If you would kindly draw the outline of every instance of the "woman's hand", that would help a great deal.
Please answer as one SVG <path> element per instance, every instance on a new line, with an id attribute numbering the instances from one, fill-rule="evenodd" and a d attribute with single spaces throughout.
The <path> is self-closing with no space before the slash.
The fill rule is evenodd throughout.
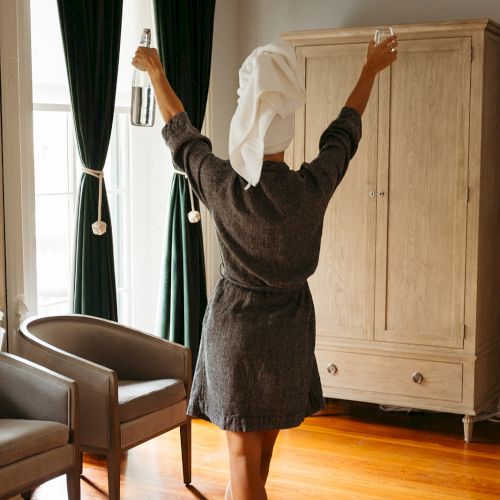
<path id="1" fill-rule="evenodd" d="M 365 66 L 367 71 L 375 75 L 379 72 L 384 69 L 395 61 L 397 57 L 397 48 L 398 44 L 396 36 L 391 36 L 376 46 L 373 40 L 369 42 Z"/>
<path id="2" fill-rule="evenodd" d="M 156 70 L 161 69 L 162 71 L 162 66 L 157 49 L 139 46 L 136 51 L 133 59 L 132 60 L 132 65 L 138 69 L 142 71 L 146 71 L 151 74 Z"/>
<path id="3" fill-rule="evenodd" d="M 165 74 L 158 53 L 156 49 L 139 46 L 132 61 L 132 65 L 139 70 L 148 72 L 151 80 L 158 105 L 166 123 L 174 116 L 184 110 L 184 106 L 171 87 Z"/>

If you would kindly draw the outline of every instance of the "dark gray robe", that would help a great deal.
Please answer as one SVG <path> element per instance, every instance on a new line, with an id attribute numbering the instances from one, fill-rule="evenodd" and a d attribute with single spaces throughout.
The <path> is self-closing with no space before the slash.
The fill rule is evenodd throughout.
<path id="1" fill-rule="evenodd" d="M 186 113 L 177 114 L 165 126 L 162 133 L 177 167 L 185 171 L 196 194 L 210 211 L 215 223 L 222 259 L 221 277 L 209 302 L 204 319 L 201 343 L 188 410 L 189 415 L 208 419 L 223 429 L 234 431 L 252 431 L 294 427 L 324 406 L 320 381 L 314 354 L 315 342 L 315 313 L 307 279 L 317 269 L 324 214 L 335 189 L 342 179 L 361 137 L 361 121 L 359 113 L 351 108 L 343 108 L 338 118 L 321 135 L 319 156 L 310 163 L 304 163 L 298 171 L 293 171 L 284 163 L 264 161 L 259 185 L 245 189 L 247 182 L 234 171 L 228 161 L 221 160 L 213 154 L 210 141 L 191 125 Z"/>

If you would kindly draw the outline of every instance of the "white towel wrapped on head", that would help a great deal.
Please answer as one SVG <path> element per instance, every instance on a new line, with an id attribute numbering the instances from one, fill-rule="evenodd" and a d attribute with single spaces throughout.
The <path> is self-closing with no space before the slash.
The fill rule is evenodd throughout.
<path id="1" fill-rule="evenodd" d="M 256 186 L 260 178 L 264 154 L 271 154 L 284 151 L 291 141 L 294 133 L 293 120 L 294 113 L 305 103 L 305 93 L 296 73 L 296 60 L 293 48 L 285 42 L 274 42 L 255 49 L 246 59 L 239 72 L 238 106 L 231 122 L 229 138 L 229 155 L 232 168 L 251 185 Z"/>

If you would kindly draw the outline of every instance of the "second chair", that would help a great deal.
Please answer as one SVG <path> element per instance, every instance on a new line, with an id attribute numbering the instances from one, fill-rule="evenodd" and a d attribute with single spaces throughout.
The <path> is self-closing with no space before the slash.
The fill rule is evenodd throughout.
<path id="1" fill-rule="evenodd" d="M 191 385 L 191 354 L 189 349 L 161 338 L 138 331 L 113 322 L 89 316 L 76 315 L 29 318 L 21 324 L 14 346 L 16 352 L 24 357 L 75 380 L 79 386 L 80 404 L 80 437 L 81 449 L 87 452 L 107 455 L 108 477 L 109 498 L 118 500 L 120 496 L 120 456 L 122 452 L 176 427 L 180 427 L 184 484 L 191 484 L 191 424 L 186 412 Z"/>

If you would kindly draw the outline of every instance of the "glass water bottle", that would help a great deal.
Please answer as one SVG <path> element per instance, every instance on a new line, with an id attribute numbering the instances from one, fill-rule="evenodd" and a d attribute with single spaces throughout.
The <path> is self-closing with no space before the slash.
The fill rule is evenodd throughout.
<path id="1" fill-rule="evenodd" d="M 133 74 L 132 87 L 131 110 L 131 124 L 137 126 L 146 126 L 150 127 L 154 125 L 155 107 L 155 99 L 150 78 L 147 72 L 135 69 Z M 146 47 L 150 47 L 151 41 L 151 30 L 146 28 L 143 32 L 141 39 L 140 45 Z"/>

